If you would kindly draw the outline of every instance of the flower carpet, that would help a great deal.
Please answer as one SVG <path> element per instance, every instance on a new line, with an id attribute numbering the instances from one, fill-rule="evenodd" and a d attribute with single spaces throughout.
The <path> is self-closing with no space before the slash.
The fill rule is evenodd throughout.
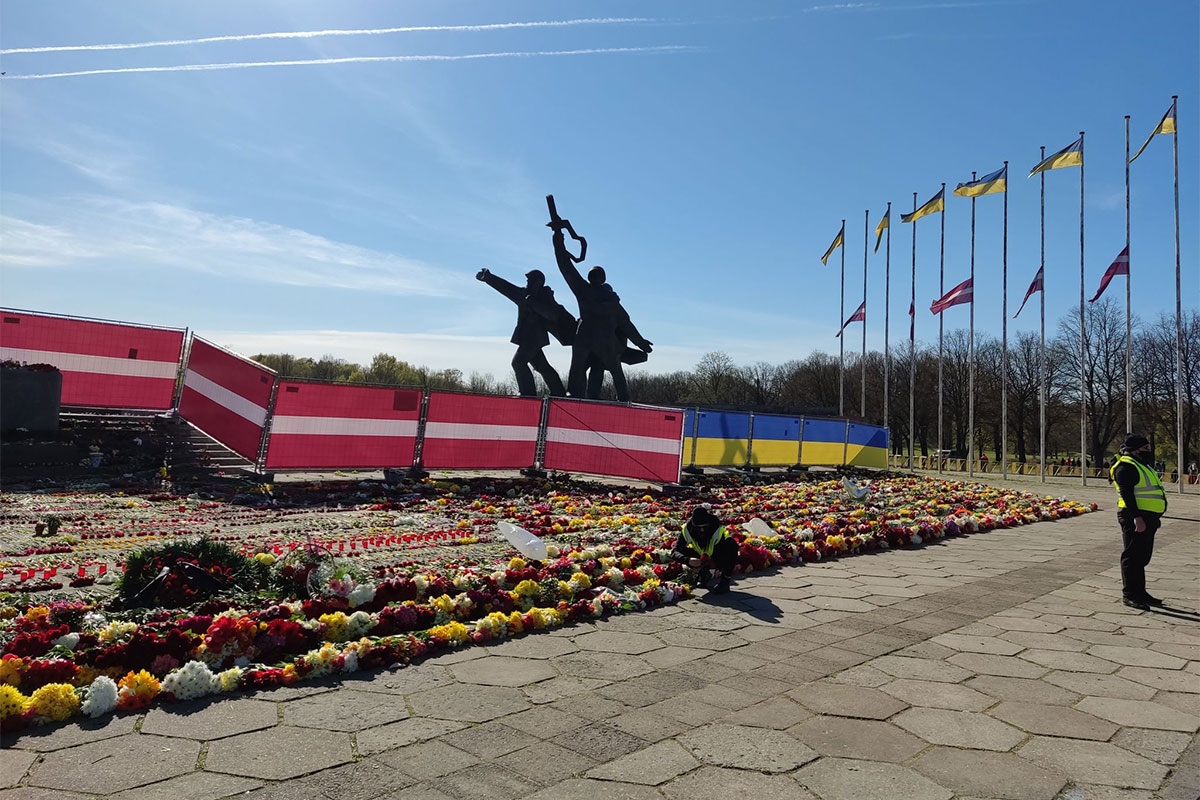
<path id="1" fill-rule="evenodd" d="M 286 685 L 326 675 L 405 664 L 437 651 L 673 602 L 690 594 L 695 573 L 671 558 L 670 550 L 689 511 L 699 501 L 709 502 L 738 538 L 740 573 L 1074 516 L 1095 509 L 1075 502 L 990 486 L 914 477 L 880 478 L 862 500 L 853 499 L 839 481 L 814 479 L 745 483 L 733 478 L 681 495 L 559 480 L 429 480 L 398 486 L 369 482 L 282 485 L 238 492 L 178 494 L 159 487 L 0 494 L 0 717 L 5 731 L 81 715 L 91 717 L 221 693 Z M 503 519 L 544 538 L 549 554 L 545 561 L 526 561 L 495 531 Z M 756 517 L 769 523 L 773 535 L 751 535 L 740 525 Z M 46 518 L 57 520 L 54 536 L 45 535 Z"/>

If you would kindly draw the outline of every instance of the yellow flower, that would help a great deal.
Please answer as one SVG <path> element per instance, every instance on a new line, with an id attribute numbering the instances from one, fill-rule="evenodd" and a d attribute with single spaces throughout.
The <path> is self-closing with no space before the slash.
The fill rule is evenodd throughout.
<path id="1" fill-rule="evenodd" d="M 33 709 L 36 715 L 54 721 L 61 721 L 67 719 L 78 712 L 81 702 L 70 684 L 52 683 L 43 686 L 36 690 L 30 699 L 29 707 Z"/>
<path id="2" fill-rule="evenodd" d="M 469 632 L 465 625 L 457 621 L 453 621 L 444 625 L 434 627 L 429 629 L 429 635 L 431 639 L 440 643 L 447 644 L 460 644 L 468 639 Z"/>
<path id="3" fill-rule="evenodd" d="M 151 674 L 144 669 L 136 673 L 130 671 L 119 681 L 118 708 L 122 710 L 133 710 L 149 706 L 160 690 L 159 681 Z"/>
<path id="4" fill-rule="evenodd" d="M 16 607 L 10 605 L 6 606 L 0 607 L 0 619 L 7 620 L 15 618 L 20 613 Z"/>
<path id="5" fill-rule="evenodd" d="M 40 618 L 48 616 L 49 610 L 47 606 L 41 605 L 31 607 L 26 611 L 25 616 L 29 621 L 34 621 Z"/>
<path id="6" fill-rule="evenodd" d="M 509 564 L 509 568 L 515 571 L 519 570 L 523 570 L 526 566 L 526 562 L 519 557 L 515 557 L 510 560 Z"/>
<path id="7" fill-rule="evenodd" d="M 571 576 L 570 583 L 575 586 L 577 591 L 582 591 L 591 588 L 591 583 L 590 578 L 585 572 L 576 572 Z"/>
<path id="8" fill-rule="evenodd" d="M 522 618 L 520 612 L 514 611 L 508 616 L 508 626 L 510 634 L 520 633 L 524 631 L 524 623 Z"/>
<path id="9" fill-rule="evenodd" d="M 540 592 L 540 587 L 538 583 L 532 580 L 527 579 L 520 582 L 515 588 L 515 593 L 520 597 L 536 597 Z"/>
<path id="10" fill-rule="evenodd" d="M 0 684 L 0 719 L 23 714 L 29 706 L 29 699 L 13 686 L 6 684 Z"/>
<path id="11" fill-rule="evenodd" d="M 263 552 L 255 554 L 254 559 L 260 563 L 269 566 L 273 565 L 275 562 L 275 557 L 272 553 Z"/>
<path id="12" fill-rule="evenodd" d="M 14 657 L 7 657 L 0 660 L 0 684 L 12 686 L 19 686 L 21 681 L 22 669 L 24 663 L 22 659 Z"/>
<path id="13" fill-rule="evenodd" d="M 350 624 L 349 617 L 343 612 L 339 611 L 321 615 L 318 620 L 325 625 L 324 638 L 329 642 L 344 641 L 348 638 Z"/>

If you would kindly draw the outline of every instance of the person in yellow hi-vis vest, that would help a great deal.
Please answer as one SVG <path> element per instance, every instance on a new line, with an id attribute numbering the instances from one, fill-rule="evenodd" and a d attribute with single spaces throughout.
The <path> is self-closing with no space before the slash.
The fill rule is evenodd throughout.
<path id="1" fill-rule="evenodd" d="M 1123 588 L 1123 604 L 1146 612 L 1153 606 L 1162 606 L 1164 602 L 1146 592 L 1145 566 L 1151 561 L 1155 533 L 1160 526 L 1160 521 L 1167 508 L 1166 494 L 1158 474 L 1153 467 L 1153 453 L 1149 441 L 1143 436 L 1131 433 L 1125 439 L 1123 445 L 1110 470 L 1110 478 L 1118 493 L 1118 520 L 1121 528 L 1124 548 L 1120 560 Z"/>
<path id="2" fill-rule="evenodd" d="M 699 570 L 699 584 L 717 594 L 728 592 L 738 553 L 738 543 L 711 509 L 710 505 L 706 503 L 694 508 L 688 520 L 683 526 L 672 553 L 672 558 L 686 563 L 689 567 Z"/>

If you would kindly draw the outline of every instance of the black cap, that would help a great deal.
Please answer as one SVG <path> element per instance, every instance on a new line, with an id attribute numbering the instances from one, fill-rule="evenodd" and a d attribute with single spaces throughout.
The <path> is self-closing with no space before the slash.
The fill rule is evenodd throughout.
<path id="1" fill-rule="evenodd" d="M 1125 437 L 1122 449 L 1130 452 L 1134 452 L 1149 444 L 1149 440 L 1140 434 L 1130 433 Z"/>
<path id="2" fill-rule="evenodd" d="M 543 284 L 545 281 L 545 276 L 542 271 L 537 269 L 533 269 L 526 273 L 527 278 L 536 276 L 536 278 L 540 280 Z"/>

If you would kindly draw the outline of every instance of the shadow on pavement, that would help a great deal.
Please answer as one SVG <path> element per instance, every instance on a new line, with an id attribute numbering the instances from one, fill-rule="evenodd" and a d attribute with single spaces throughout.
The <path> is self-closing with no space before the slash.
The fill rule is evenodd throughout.
<path id="1" fill-rule="evenodd" d="M 716 594 L 709 592 L 699 599 L 706 604 L 740 610 L 760 621 L 770 623 L 778 623 L 782 617 L 782 612 L 776 604 L 770 599 L 735 590 L 722 594 Z"/>

